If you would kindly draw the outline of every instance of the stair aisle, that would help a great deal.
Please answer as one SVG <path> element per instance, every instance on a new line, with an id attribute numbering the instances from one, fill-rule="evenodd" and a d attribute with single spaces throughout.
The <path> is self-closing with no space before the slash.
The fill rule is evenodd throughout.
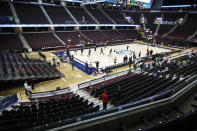
<path id="1" fill-rule="evenodd" d="M 97 98 L 92 97 L 94 96 L 89 96 L 91 95 L 87 92 L 83 90 L 78 90 L 77 93 L 80 97 L 84 97 L 84 99 L 88 100 L 90 104 L 91 103 L 93 102 L 94 103 L 94 107 L 96 107 L 98 104 L 100 106 L 100 110 L 104 109 L 103 108 L 103 104 L 102 101 Z M 110 105 L 108 102 L 107 108 L 109 108 L 113 106 L 114 105 Z"/>

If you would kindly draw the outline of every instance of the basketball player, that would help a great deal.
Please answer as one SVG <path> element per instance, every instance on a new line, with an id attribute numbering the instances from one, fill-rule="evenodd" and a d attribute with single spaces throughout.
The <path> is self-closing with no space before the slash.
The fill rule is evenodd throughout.
<path id="1" fill-rule="evenodd" d="M 128 56 L 126 54 L 125 58 L 125 62 L 129 61 L 128 60 Z"/>
<path id="2" fill-rule="evenodd" d="M 91 54 L 91 49 L 89 49 L 88 56 L 92 55 Z"/>
<path id="3" fill-rule="evenodd" d="M 136 57 L 135 52 L 133 52 L 133 58 L 135 61 Z"/>
<path id="4" fill-rule="evenodd" d="M 103 54 L 104 55 L 102 47 L 101 50 L 100 54 Z"/>
<path id="5" fill-rule="evenodd" d="M 67 55 L 70 59 L 71 56 L 69 47 L 67 51 Z"/>
<path id="6" fill-rule="evenodd" d="M 94 62 L 96 63 L 96 66 L 97 70 L 96 70 L 98 74 L 99 68 L 99 61 Z"/>
<path id="7" fill-rule="evenodd" d="M 81 55 L 83 55 L 83 47 L 81 50 Z"/>
<path id="8" fill-rule="evenodd" d="M 129 57 L 129 68 L 131 68 L 132 61 L 132 57 Z"/>
<path id="9" fill-rule="evenodd" d="M 75 55 L 77 55 L 77 50 L 75 50 Z"/>
<path id="10" fill-rule="evenodd" d="M 106 48 L 107 47 L 107 43 L 104 43 L 104 47 Z"/>
<path id="11" fill-rule="evenodd" d="M 153 50 L 150 50 L 150 56 L 154 55 L 153 54 Z"/>
<path id="12" fill-rule="evenodd" d="M 138 57 L 140 58 L 141 56 L 141 52 L 140 50 Z"/>
<path id="13" fill-rule="evenodd" d="M 147 46 L 147 57 L 149 57 L 149 48 Z"/>
<path id="14" fill-rule="evenodd" d="M 129 48 L 129 46 L 127 46 L 127 51 Z"/>
<path id="15" fill-rule="evenodd" d="M 112 52 L 112 48 L 109 53 L 109 56 L 111 56 Z"/>
<path id="16" fill-rule="evenodd" d="M 114 64 L 116 64 L 117 60 L 116 56 L 114 59 Z"/>
<path id="17" fill-rule="evenodd" d="M 88 71 L 88 62 L 86 60 L 85 66 L 85 70 Z"/>
<path id="18" fill-rule="evenodd" d="M 133 66 L 134 68 L 134 73 L 138 72 L 137 71 L 137 63 L 135 62 Z"/>

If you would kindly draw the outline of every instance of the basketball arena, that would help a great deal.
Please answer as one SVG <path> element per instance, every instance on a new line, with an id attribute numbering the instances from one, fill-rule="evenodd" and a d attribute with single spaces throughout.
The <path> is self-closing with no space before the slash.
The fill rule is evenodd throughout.
<path id="1" fill-rule="evenodd" d="M 38 131 L 49 130 L 54 131 L 58 130 L 73 131 L 172 131 L 178 130 L 193 131 L 197 129 L 196 123 L 197 117 L 197 28 L 197 4 L 196 0 L 90 0 L 0 0 L 0 130 L 11 130 Z"/>

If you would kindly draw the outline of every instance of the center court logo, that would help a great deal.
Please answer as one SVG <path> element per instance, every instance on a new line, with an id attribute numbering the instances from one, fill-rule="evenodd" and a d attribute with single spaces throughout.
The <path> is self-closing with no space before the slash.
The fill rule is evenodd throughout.
<path id="1" fill-rule="evenodd" d="M 120 49 L 115 49 L 114 52 L 118 54 L 123 55 L 132 54 L 134 52 L 132 50 Z"/>

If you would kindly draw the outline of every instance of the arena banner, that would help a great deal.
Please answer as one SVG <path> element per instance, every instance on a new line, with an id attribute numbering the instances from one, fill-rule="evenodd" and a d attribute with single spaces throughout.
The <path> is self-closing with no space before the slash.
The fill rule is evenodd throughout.
<path id="1" fill-rule="evenodd" d="M 96 68 L 95 67 L 89 68 L 91 67 L 86 67 L 84 62 L 81 61 L 75 58 L 74 59 L 75 63 L 74 61 L 74 66 L 76 67 L 87 74 L 90 75 L 95 71 L 96 71 Z"/>
<path id="2" fill-rule="evenodd" d="M 89 75 L 90 75 L 97 69 L 95 67 L 89 68 L 91 67 L 86 67 L 84 62 L 78 59 L 74 58 L 74 66 L 84 72 Z M 66 59 L 66 51 L 57 51 L 59 52 L 54 52 L 52 53 L 59 57 L 63 59 Z M 71 61 L 69 60 L 68 61 L 71 65 Z"/>

